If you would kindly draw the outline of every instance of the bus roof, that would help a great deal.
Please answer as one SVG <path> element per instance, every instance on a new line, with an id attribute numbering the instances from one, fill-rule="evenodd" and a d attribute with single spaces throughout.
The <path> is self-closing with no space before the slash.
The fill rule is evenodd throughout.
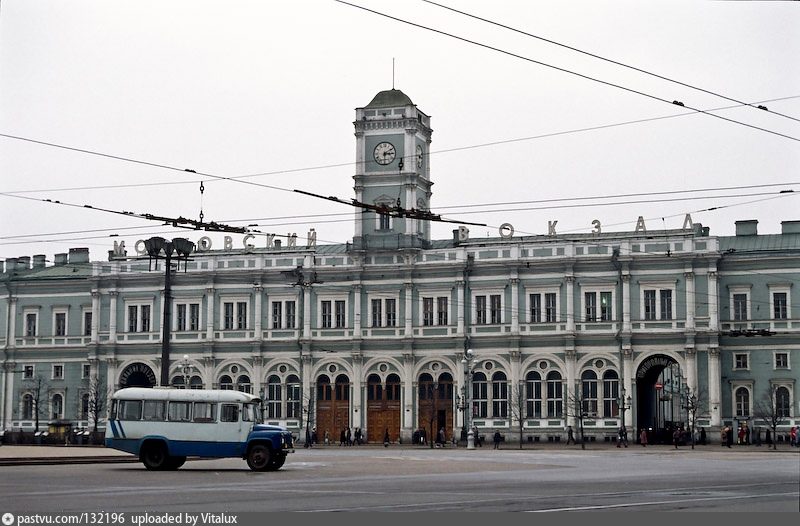
<path id="1" fill-rule="evenodd" d="M 230 390 L 214 390 L 184 389 L 157 387 L 151 388 L 133 387 L 131 388 L 124 388 L 117 391 L 112 395 L 112 399 L 137 400 L 193 401 L 224 402 L 234 402 L 245 403 L 256 402 L 260 400 L 257 396 L 238 391 Z"/>

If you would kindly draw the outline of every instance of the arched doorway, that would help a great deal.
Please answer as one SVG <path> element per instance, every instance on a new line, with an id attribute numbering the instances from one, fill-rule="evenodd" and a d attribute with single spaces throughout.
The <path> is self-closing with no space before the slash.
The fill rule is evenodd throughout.
<path id="1" fill-rule="evenodd" d="M 396 374 L 391 374 L 386 378 L 385 386 L 377 374 L 371 374 L 367 380 L 367 442 L 382 442 L 386 431 L 388 430 L 390 439 L 393 443 L 398 440 L 400 431 L 400 406 L 401 384 L 400 377 Z"/>
<path id="2" fill-rule="evenodd" d="M 671 357 L 659 354 L 648 357 L 640 365 L 636 374 L 636 387 L 637 427 L 647 429 L 650 441 L 654 443 L 671 443 L 673 431 L 678 428 L 687 429 L 686 415 L 683 406 L 682 395 L 685 389 L 685 377 L 682 373 L 679 364 Z"/>
<path id="3" fill-rule="evenodd" d="M 323 374 L 317 378 L 316 415 L 316 425 L 318 437 L 324 437 L 327 431 L 333 443 L 338 441 L 342 430 L 349 427 L 349 399 L 350 385 L 349 378 L 342 374 L 336 377 L 334 385 L 332 385 L 329 377 Z"/>
<path id="4" fill-rule="evenodd" d="M 136 387 L 154 387 L 157 383 L 156 377 L 153 371 L 148 365 L 141 363 L 132 363 L 125 368 L 120 375 L 119 380 L 119 388 Z"/>
<path id="5" fill-rule="evenodd" d="M 453 414 L 453 379 L 451 374 L 444 372 L 435 380 L 428 372 L 420 375 L 418 383 L 418 419 L 419 429 L 424 432 L 424 436 L 432 442 L 436 441 L 440 429 L 444 429 L 445 440 L 449 440 L 452 436 Z"/>

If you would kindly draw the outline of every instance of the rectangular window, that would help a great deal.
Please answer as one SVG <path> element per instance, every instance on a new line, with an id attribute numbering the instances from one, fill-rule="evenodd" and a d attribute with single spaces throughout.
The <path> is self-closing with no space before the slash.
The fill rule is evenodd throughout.
<path id="1" fill-rule="evenodd" d="M 37 334 L 37 317 L 38 317 L 36 313 L 27 313 L 25 316 L 25 337 L 35 337 Z"/>
<path id="2" fill-rule="evenodd" d="M 545 317 L 544 321 L 548 323 L 552 323 L 556 322 L 557 318 L 557 300 L 556 293 L 545 293 Z"/>
<path id="3" fill-rule="evenodd" d="M 550 418 L 561 418 L 563 414 L 563 384 L 561 378 L 547 378 L 547 416 Z"/>
<path id="4" fill-rule="evenodd" d="M 145 401 L 144 404 L 143 415 L 142 419 L 150 421 L 163 421 L 165 418 L 165 401 Z"/>
<path id="5" fill-rule="evenodd" d="M 197 303 L 193 303 L 189 305 L 189 331 L 198 331 L 200 327 L 200 305 Z"/>
<path id="6" fill-rule="evenodd" d="M 335 314 L 336 328 L 344 328 L 346 325 L 346 321 L 345 300 L 335 300 Z"/>
<path id="7" fill-rule="evenodd" d="M 432 326 L 434 323 L 434 309 L 433 304 L 434 299 L 426 297 L 427 298 L 423 298 L 423 326 Z"/>
<path id="8" fill-rule="evenodd" d="M 239 422 L 239 406 L 235 404 L 222 404 L 220 414 L 220 422 Z"/>
<path id="9" fill-rule="evenodd" d="M 274 301 L 272 304 L 272 329 L 278 329 L 282 328 L 282 302 L 278 301 Z"/>
<path id="10" fill-rule="evenodd" d="M 91 336 L 92 332 L 92 326 L 93 314 L 90 310 L 84 313 L 83 322 L 83 335 L 87 336 Z"/>
<path id="11" fill-rule="evenodd" d="M 128 332 L 133 333 L 138 331 L 138 306 L 132 305 L 128 305 Z"/>
<path id="12" fill-rule="evenodd" d="M 141 319 L 141 332 L 149 332 L 151 329 L 151 317 L 150 315 L 151 309 L 149 305 L 140 305 Z"/>
<path id="13" fill-rule="evenodd" d="M 294 329 L 296 325 L 296 304 L 294 300 L 290 300 L 285 302 L 286 319 L 286 328 Z"/>
<path id="14" fill-rule="evenodd" d="M 661 307 L 660 318 L 662 320 L 672 320 L 672 290 L 668 289 L 660 290 L 660 309 Z"/>
<path id="15" fill-rule="evenodd" d="M 784 353 L 775 353 L 775 369 L 789 369 L 789 364 L 788 353 Z"/>
<path id="16" fill-rule="evenodd" d="M 444 326 L 448 325 L 448 297 L 437 297 L 437 325 Z"/>
<path id="17" fill-rule="evenodd" d="M 321 328 L 332 328 L 332 308 L 331 301 L 327 300 L 321 302 Z"/>
<path id="18" fill-rule="evenodd" d="M 236 327 L 239 331 L 247 328 L 247 302 L 237 302 L 237 323 Z"/>
<path id="19" fill-rule="evenodd" d="M 748 354 L 740 353 L 734 354 L 734 369 L 749 369 L 748 360 Z"/>
<path id="20" fill-rule="evenodd" d="M 643 319 L 647 321 L 648 320 L 656 320 L 656 290 L 644 290 L 644 308 Z"/>
<path id="21" fill-rule="evenodd" d="M 91 365 L 89 364 L 82 364 L 82 379 L 86 379 L 90 378 L 91 374 Z"/>
<path id="22" fill-rule="evenodd" d="M 395 327 L 397 322 L 396 303 L 396 299 L 385 299 L 386 323 L 386 327 Z"/>
<path id="23" fill-rule="evenodd" d="M 594 292 L 586 292 L 584 296 L 585 302 L 585 321 L 592 322 L 597 320 L 597 311 L 596 298 L 597 294 Z"/>
<path id="24" fill-rule="evenodd" d="M 183 422 L 187 422 L 191 421 L 191 402 L 169 402 L 168 409 L 168 418 L 170 421 Z"/>
<path id="25" fill-rule="evenodd" d="M 176 318 L 177 316 L 176 327 L 177 331 L 186 331 L 187 313 L 187 304 L 178 304 L 177 307 Z"/>
<path id="26" fill-rule="evenodd" d="M 53 365 L 52 374 L 52 379 L 63 379 L 64 377 L 64 366 L 60 364 L 56 364 L 58 365 Z"/>
<path id="27" fill-rule="evenodd" d="M 487 324 L 487 311 L 486 296 L 476 296 L 476 324 Z"/>
<path id="28" fill-rule="evenodd" d="M 288 398 L 286 406 L 287 410 L 287 418 L 299 418 L 301 414 L 300 400 L 301 400 L 301 384 L 287 384 L 287 398 Z"/>
<path id="29" fill-rule="evenodd" d="M 193 422 L 210 423 L 215 422 L 216 418 L 215 414 L 216 404 L 209 402 L 195 402 L 193 408 Z"/>
<path id="30" fill-rule="evenodd" d="M 234 304 L 231 302 L 224 302 L 224 330 L 232 330 L 234 327 Z"/>
<path id="31" fill-rule="evenodd" d="M 381 303 L 381 299 L 372 299 L 371 301 L 372 327 L 380 327 L 381 325 L 382 318 Z"/>
<path id="32" fill-rule="evenodd" d="M 24 365 L 23 368 L 23 378 L 26 379 L 32 379 L 34 376 L 34 366 L 32 365 Z"/>
<path id="33" fill-rule="evenodd" d="M 54 320 L 54 336 L 66 336 L 66 313 L 61 312 L 55 313 Z"/>
<path id="34" fill-rule="evenodd" d="M 282 413 L 281 384 L 276 382 L 272 383 L 269 383 L 267 387 L 267 397 L 268 401 L 267 406 L 267 413 L 269 418 L 282 418 Z"/>
<path id="35" fill-rule="evenodd" d="M 612 321 L 612 292 L 600 292 L 600 321 Z"/>
<path id="36" fill-rule="evenodd" d="M 777 293 L 773 293 L 773 308 L 774 312 L 773 315 L 774 319 L 782 319 L 780 320 L 788 319 L 787 293 L 783 292 Z"/>
<path id="37" fill-rule="evenodd" d="M 492 381 L 492 416 L 496 418 L 507 418 L 508 414 L 508 385 L 506 381 Z"/>
<path id="38" fill-rule="evenodd" d="M 529 298 L 530 302 L 530 323 L 538 323 L 542 321 L 542 315 L 541 294 L 530 294 Z"/>
<path id="39" fill-rule="evenodd" d="M 747 294 L 733 294 L 733 317 L 734 321 L 744 321 L 748 319 L 747 310 Z"/>
<path id="40" fill-rule="evenodd" d="M 386 214 L 378 214 L 379 225 L 378 228 L 380 230 L 389 230 L 391 227 L 390 215 Z"/>
<path id="41" fill-rule="evenodd" d="M 490 295 L 490 306 L 491 324 L 498 324 L 502 323 L 501 296 L 499 295 Z"/>
<path id="42" fill-rule="evenodd" d="M 119 402 L 119 406 L 117 415 L 119 420 L 140 420 L 142 413 L 142 401 L 120 400 Z"/>

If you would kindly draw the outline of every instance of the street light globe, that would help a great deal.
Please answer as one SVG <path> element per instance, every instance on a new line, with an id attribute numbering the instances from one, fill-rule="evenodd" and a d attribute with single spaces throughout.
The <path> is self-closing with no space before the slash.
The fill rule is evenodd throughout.
<path id="1" fill-rule="evenodd" d="M 183 357 L 184 360 L 187 361 L 189 360 L 189 358 L 188 354 L 184 354 Z"/>
<path id="2" fill-rule="evenodd" d="M 474 353 L 472 349 L 470 348 L 471 349 L 467 349 L 466 353 L 469 358 L 471 358 L 472 357 Z"/>

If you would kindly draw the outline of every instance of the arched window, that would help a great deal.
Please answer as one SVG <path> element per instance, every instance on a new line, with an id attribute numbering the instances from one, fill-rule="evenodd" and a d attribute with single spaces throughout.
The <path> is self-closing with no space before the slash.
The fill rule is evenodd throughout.
<path id="1" fill-rule="evenodd" d="M 237 380 L 236 390 L 246 393 L 252 393 L 252 385 L 250 379 L 248 375 L 240 375 Z"/>
<path id="2" fill-rule="evenodd" d="M 784 386 L 780 386 L 775 391 L 776 414 L 780 417 L 787 418 L 791 416 L 791 411 L 790 394 L 788 388 Z"/>
<path id="3" fill-rule="evenodd" d="M 54 394 L 51 401 L 52 415 L 52 419 L 58 419 L 63 418 L 63 396 L 60 394 Z"/>
<path id="4" fill-rule="evenodd" d="M 386 400 L 395 400 L 399 401 L 401 396 L 401 382 L 400 377 L 396 374 L 390 374 L 386 380 Z"/>
<path id="5" fill-rule="evenodd" d="M 526 414 L 528 418 L 542 418 L 542 386 L 541 375 L 535 371 L 530 371 L 526 376 Z"/>
<path id="6" fill-rule="evenodd" d="M 201 377 L 196 375 L 190 378 L 190 382 L 189 387 L 191 389 L 203 389 L 204 385 Z"/>
<path id="7" fill-rule="evenodd" d="M 345 375 L 339 375 L 336 379 L 335 392 L 336 400 L 344 401 L 349 400 L 349 393 L 350 387 L 349 378 Z"/>
<path id="8" fill-rule="evenodd" d="M 432 399 L 433 395 L 432 390 L 433 378 L 429 373 L 424 373 L 420 375 L 418 383 L 418 398 L 421 400 L 425 400 Z"/>
<path id="9" fill-rule="evenodd" d="M 287 390 L 287 418 L 301 418 L 302 394 L 300 379 L 295 375 L 293 374 L 288 376 L 286 380 Z"/>
<path id="10" fill-rule="evenodd" d="M 233 390 L 233 383 L 232 378 L 228 375 L 222 375 L 219 380 L 219 388 L 222 390 Z"/>
<path id="11" fill-rule="evenodd" d="M 367 380 L 367 397 L 369 401 L 383 400 L 383 386 L 380 377 L 376 374 L 370 374 Z"/>
<path id="12" fill-rule="evenodd" d="M 598 410 L 597 375 L 593 370 L 585 370 L 581 376 L 582 384 L 582 392 L 583 412 L 591 416 L 595 416 Z"/>
<path id="13" fill-rule="evenodd" d="M 34 404 L 33 400 L 33 396 L 30 394 L 24 394 L 22 401 L 22 419 L 27 420 L 33 419 Z"/>
<path id="14" fill-rule="evenodd" d="M 331 387 L 330 380 L 327 375 L 319 375 L 317 382 L 317 400 L 324 401 L 328 401 L 332 399 L 332 391 Z"/>
<path id="15" fill-rule="evenodd" d="M 603 374 L 603 417 L 610 418 L 614 418 L 618 416 L 619 409 L 618 405 L 619 391 L 619 381 L 617 371 L 609 370 Z"/>
<path id="16" fill-rule="evenodd" d="M 270 375 L 267 379 L 267 392 L 266 396 L 267 410 L 267 414 L 268 418 L 278 419 L 282 417 L 282 398 L 281 379 L 276 375 Z"/>
<path id="17" fill-rule="evenodd" d="M 735 392 L 736 414 L 737 417 L 745 417 L 750 416 L 750 397 L 748 389 L 744 387 L 738 387 Z"/>
<path id="18" fill-rule="evenodd" d="M 438 378 L 438 396 L 440 400 L 446 400 L 453 401 L 453 381 L 452 377 L 449 373 L 445 372 L 440 374 Z"/>
<path id="19" fill-rule="evenodd" d="M 550 418 L 561 418 L 563 414 L 563 386 L 561 374 L 556 371 L 551 371 L 547 376 L 547 416 Z"/>
<path id="20" fill-rule="evenodd" d="M 172 378 L 172 379 L 171 383 L 173 388 L 181 389 L 185 389 L 184 381 L 184 377 L 181 375 L 177 375 Z"/>
<path id="21" fill-rule="evenodd" d="M 508 415 L 508 385 L 505 373 L 498 371 L 493 374 L 492 379 L 492 416 L 495 418 L 506 418 Z"/>
<path id="22" fill-rule="evenodd" d="M 485 374 L 481 372 L 477 372 L 473 374 L 472 384 L 473 416 L 481 418 L 486 418 L 488 415 L 488 394 L 487 379 Z"/>

